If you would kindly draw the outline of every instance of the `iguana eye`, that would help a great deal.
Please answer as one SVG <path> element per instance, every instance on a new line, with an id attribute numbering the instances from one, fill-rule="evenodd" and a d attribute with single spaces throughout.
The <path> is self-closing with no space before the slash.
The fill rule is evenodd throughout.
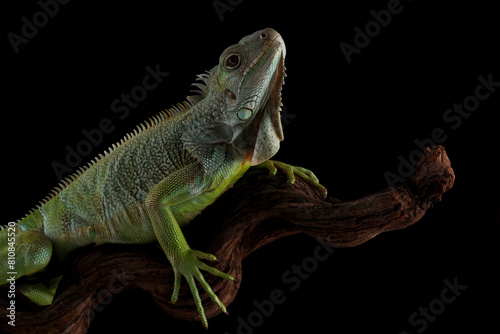
<path id="1" fill-rule="evenodd" d="M 238 111 L 237 115 L 240 120 L 245 120 L 249 118 L 252 114 L 252 111 L 244 108 L 243 108 Z"/>
<path id="2" fill-rule="evenodd" d="M 240 56 L 236 54 L 229 54 L 225 59 L 223 64 L 226 69 L 231 70 L 236 69 L 240 64 Z"/>

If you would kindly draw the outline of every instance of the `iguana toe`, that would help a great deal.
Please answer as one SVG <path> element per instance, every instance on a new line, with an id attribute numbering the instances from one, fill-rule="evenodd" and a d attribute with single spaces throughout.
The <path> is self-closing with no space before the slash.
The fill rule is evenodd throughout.
<path id="1" fill-rule="evenodd" d="M 217 259 L 214 255 L 190 249 L 189 249 L 172 262 L 175 276 L 174 289 L 171 301 L 174 303 L 177 301 L 180 285 L 180 279 L 181 275 L 185 277 L 187 281 L 194 299 L 201 321 L 204 327 L 208 330 L 208 324 L 197 286 L 195 280 L 199 282 L 203 289 L 218 306 L 222 312 L 227 314 L 227 310 L 224 304 L 219 299 L 205 279 L 200 270 L 200 269 L 222 278 L 231 280 L 235 279 L 230 275 L 222 272 L 200 261 L 200 259 L 213 261 Z"/>
<path id="2" fill-rule="evenodd" d="M 322 198 L 326 198 L 327 194 L 327 188 L 320 184 L 318 179 L 313 172 L 305 168 L 301 167 L 294 166 L 278 161 L 268 160 L 254 167 L 259 168 L 264 168 L 269 170 L 270 176 L 275 175 L 278 169 L 286 174 L 287 178 L 287 183 L 294 184 L 297 176 L 306 182 L 315 189 L 322 195 Z"/>

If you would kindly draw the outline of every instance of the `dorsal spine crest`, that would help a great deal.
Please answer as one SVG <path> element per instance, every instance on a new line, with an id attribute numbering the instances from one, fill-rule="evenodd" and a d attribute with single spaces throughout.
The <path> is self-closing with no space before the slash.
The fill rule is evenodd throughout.
<path id="1" fill-rule="evenodd" d="M 16 221 L 18 222 L 26 218 L 48 202 L 60 194 L 63 190 L 69 186 L 93 166 L 112 152 L 129 140 L 162 122 L 169 121 L 174 117 L 189 110 L 194 104 L 184 101 L 173 106 L 167 110 L 163 110 L 158 114 L 149 118 L 149 122 L 146 120 L 138 125 L 132 132 L 128 132 L 119 142 L 113 144 L 106 150 L 105 150 L 85 165 L 81 166 L 74 172 L 60 181 L 61 182 L 50 191 L 49 194 L 39 201 L 37 206 L 30 210 L 27 214 Z"/>

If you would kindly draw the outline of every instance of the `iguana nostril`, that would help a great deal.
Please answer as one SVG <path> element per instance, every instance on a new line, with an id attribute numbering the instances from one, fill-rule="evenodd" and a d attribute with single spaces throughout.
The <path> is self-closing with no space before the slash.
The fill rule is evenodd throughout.
<path id="1" fill-rule="evenodd" d="M 262 32 L 259 37 L 263 40 L 266 40 L 269 36 L 267 32 Z"/>

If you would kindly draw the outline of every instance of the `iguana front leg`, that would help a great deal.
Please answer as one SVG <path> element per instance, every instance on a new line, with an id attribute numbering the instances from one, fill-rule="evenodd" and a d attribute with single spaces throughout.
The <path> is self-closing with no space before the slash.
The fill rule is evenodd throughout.
<path id="1" fill-rule="evenodd" d="M 327 194 L 327 190 L 324 186 L 320 184 L 318 179 L 313 172 L 305 168 L 294 166 L 278 161 L 268 160 L 258 165 L 254 166 L 254 168 L 264 168 L 269 170 L 269 175 L 275 175 L 278 169 L 282 171 L 286 174 L 288 183 L 293 184 L 295 181 L 295 176 L 298 176 L 309 184 L 314 188 L 320 192 L 323 198 L 326 198 Z"/>
<path id="2" fill-rule="evenodd" d="M 172 206 L 182 207 L 182 212 L 199 213 L 208 203 L 204 199 L 204 191 L 211 183 L 202 171 L 201 165 L 193 164 L 170 175 L 154 187 L 146 197 L 145 202 L 145 207 L 152 224 L 156 237 L 172 266 L 175 278 L 173 292 L 171 300 L 173 304 L 177 301 L 181 280 L 181 275 L 185 277 L 189 285 L 197 307 L 203 326 L 208 329 L 208 325 L 196 285 L 195 278 L 224 313 L 227 313 L 226 308 L 212 290 L 201 273 L 200 269 L 222 278 L 234 280 L 232 276 L 219 271 L 200 261 L 200 259 L 213 261 L 217 258 L 213 255 L 191 249 L 187 242 L 175 217 Z"/>

